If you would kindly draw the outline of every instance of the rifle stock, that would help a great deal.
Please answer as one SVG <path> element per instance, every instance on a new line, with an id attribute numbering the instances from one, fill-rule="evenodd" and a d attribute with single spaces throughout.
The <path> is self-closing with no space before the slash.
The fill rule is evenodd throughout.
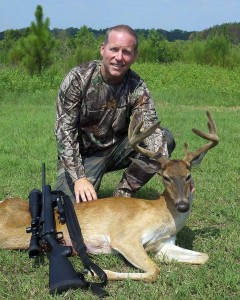
<path id="1" fill-rule="evenodd" d="M 59 294 L 70 289 L 75 289 L 81 287 L 86 287 L 86 283 L 83 277 L 77 273 L 70 262 L 67 258 L 71 256 L 72 252 L 72 247 L 64 246 L 60 246 L 54 237 L 49 234 L 44 237 L 51 248 L 49 260 L 49 285 L 50 293 L 53 294 L 57 293 Z"/>

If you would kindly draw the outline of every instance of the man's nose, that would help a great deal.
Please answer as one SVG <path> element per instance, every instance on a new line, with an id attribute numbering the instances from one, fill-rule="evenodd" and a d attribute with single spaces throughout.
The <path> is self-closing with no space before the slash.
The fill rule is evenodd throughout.
<path id="1" fill-rule="evenodd" d="M 116 54 L 115 58 L 118 60 L 122 60 L 123 56 L 122 53 L 123 52 L 119 50 Z"/>

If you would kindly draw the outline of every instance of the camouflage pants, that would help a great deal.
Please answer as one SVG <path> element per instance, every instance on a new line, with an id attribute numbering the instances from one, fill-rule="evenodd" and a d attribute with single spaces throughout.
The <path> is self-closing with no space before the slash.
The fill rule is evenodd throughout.
<path id="1" fill-rule="evenodd" d="M 128 138 L 126 135 L 121 141 L 110 148 L 106 150 L 97 152 L 87 156 L 82 156 L 82 160 L 85 170 L 86 177 L 94 186 L 96 191 L 98 192 L 103 177 L 105 173 L 122 169 L 126 169 L 120 182 L 117 186 L 113 194 L 129 197 L 149 181 L 155 173 L 147 171 L 141 168 L 135 163 L 131 161 L 131 157 L 148 163 L 150 159 L 134 151 L 128 143 Z M 59 160 L 58 163 L 58 173 L 55 188 L 62 191 L 68 195 L 74 203 L 75 202 L 74 189 L 74 184 L 71 178 Z M 171 154 L 175 147 L 175 142 L 169 130 L 164 129 L 165 135 L 167 138 L 169 155 Z"/>

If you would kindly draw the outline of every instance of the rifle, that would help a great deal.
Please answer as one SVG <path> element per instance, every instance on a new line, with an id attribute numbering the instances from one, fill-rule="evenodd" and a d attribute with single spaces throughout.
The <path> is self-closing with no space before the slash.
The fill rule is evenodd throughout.
<path id="1" fill-rule="evenodd" d="M 59 220 L 61 224 L 66 224 L 66 217 L 64 207 L 65 196 L 63 192 L 51 192 L 51 185 L 46 185 L 45 180 L 45 165 L 43 162 L 42 167 L 42 192 L 34 188 L 29 194 L 29 208 L 32 220 L 30 227 L 26 228 L 27 233 L 32 233 L 30 241 L 28 253 L 30 258 L 34 258 L 40 255 L 41 251 L 41 246 L 42 244 L 46 245 L 50 252 L 49 259 L 49 286 L 50 294 L 59 294 L 70 289 L 83 288 L 87 288 L 94 284 L 89 284 L 89 282 L 85 281 L 83 274 L 76 272 L 68 258 L 72 255 L 72 247 L 60 245 L 59 243 L 63 238 L 63 234 L 60 232 L 56 232 L 56 227 L 54 211 L 55 206 L 59 215 Z M 101 297 L 106 296 L 106 292 L 97 287 L 98 288 L 92 291 L 95 292 Z"/>

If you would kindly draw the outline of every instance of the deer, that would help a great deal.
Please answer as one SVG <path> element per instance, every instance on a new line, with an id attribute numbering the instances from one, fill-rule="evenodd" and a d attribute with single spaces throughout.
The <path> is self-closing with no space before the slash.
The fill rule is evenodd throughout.
<path id="1" fill-rule="evenodd" d="M 91 254 L 110 254 L 116 252 L 120 253 L 128 262 L 136 268 L 136 272 L 120 272 L 109 270 L 104 270 L 109 280 L 124 280 L 129 279 L 150 282 L 156 281 L 161 269 L 147 253 L 151 251 L 155 253 L 156 260 L 162 262 L 169 262 L 174 261 L 198 265 L 206 263 L 209 257 L 204 253 L 182 248 L 176 244 L 176 235 L 183 228 L 192 208 L 193 196 L 190 188 L 192 164 L 197 160 L 201 161 L 203 156 L 211 149 L 217 145 L 219 141 L 214 120 L 211 114 L 207 111 L 209 133 L 192 128 L 193 133 L 209 142 L 192 152 L 190 152 L 186 143 L 184 145 L 184 158 L 180 160 L 172 160 L 161 155 L 161 146 L 157 152 L 153 152 L 140 146 L 140 142 L 153 133 L 160 123 L 153 124 L 150 128 L 144 130 L 142 121 L 134 127 L 132 121 L 129 127 L 129 141 L 133 149 L 147 156 L 156 162 L 155 170 L 162 178 L 164 190 L 158 199 L 150 200 L 135 198 L 113 197 L 105 198 L 93 201 L 76 203 L 74 207 L 81 229 L 87 250 Z M 15 198 L 9 198 L 0 202 L 0 249 L 28 249 L 30 236 L 26 234 L 26 228 L 31 222 L 28 203 L 25 199 Z M 66 226 L 59 223 L 56 216 L 57 231 L 63 233 L 65 245 L 72 245 Z"/>

